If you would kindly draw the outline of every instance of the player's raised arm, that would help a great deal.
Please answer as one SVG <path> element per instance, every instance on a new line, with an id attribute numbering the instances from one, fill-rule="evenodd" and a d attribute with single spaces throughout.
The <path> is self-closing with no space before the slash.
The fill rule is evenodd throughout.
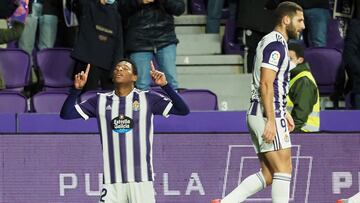
<path id="1" fill-rule="evenodd" d="M 88 76 L 90 69 L 90 64 L 88 64 L 86 70 L 79 73 L 75 75 L 74 80 L 74 88 L 71 89 L 69 95 L 65 101 L 63 105 L 60 113 L 60 117 L 63 119 L 72 119 L 81 118 L 81 116 L 76 109 L 75 106 L 78 98 L 81 93 L 81 90 L 85 85 L 87 81 Z"/>
<path id="2" fill-rule="evenodd" d="M 186 103 L 182 98 L 171 86 L 167 81 L 164 73 L 161 72 L 155 69 L 155 67 L 152 61 L 151 60 L 151 65 L 150 63 L 151 69 L 150 74 L 156 84 L 160 86 L 168 95 L 171 100 L 172 100 L 173 106 L 169 112 L 170 114 L 181 115 L 186 115 L 190 113 L 190 109 Z"/>

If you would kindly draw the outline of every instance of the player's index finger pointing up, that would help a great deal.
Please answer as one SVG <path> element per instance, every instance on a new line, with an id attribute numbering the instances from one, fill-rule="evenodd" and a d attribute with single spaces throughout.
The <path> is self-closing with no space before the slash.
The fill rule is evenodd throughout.
<path id="1" fill-rule="evenodd" d="M 89 64 L 88 63 L 85 71 L 85 74 L 88 75 L 90 68 L 91 65 Z"/>
<path id="2" fill-rule="evenodd" d="M 151 71 L 155 71 L 155 67 L 153 61 L 152 60 L 150 61 Z"/>

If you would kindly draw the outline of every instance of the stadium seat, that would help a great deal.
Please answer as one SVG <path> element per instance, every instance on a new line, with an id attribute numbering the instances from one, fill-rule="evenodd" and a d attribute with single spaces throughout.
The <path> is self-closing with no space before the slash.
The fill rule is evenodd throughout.
<path id="1" fill-rule="evenodd" d="M 236 37 L 236 24 L 235 19 L 229 19 L 231 18 L 227 19 L 225 26 L 225 30 L 223 38 L 222 45 L 223 53 L 226 54 L 241 54 L 242 52 L 242 50 L 239 43 L 237 42 Z"/>
<path id="2" fill-rule="evenodd" d="M 72 49 L 62 48 L 50 48 L 48 49 L 44 49 L 36 53 L 36 61 L 39 69 L 44 81 L 44 90 L 65 90 L 70 88 L 73 84 L 73 73 L 75 62 L 70 55 Z"/>
<path id="3" fill-rule="evenodd" d="M 68 95 L 68 93 L 64 91 L 44 91 L 36 94 L 32 97 L 32 105 L 33 109 L 32 110 L 37 113 L 59 113 L 64 102 Z"/>
<path id="4" fill-rule="evenodd" d="M 343 50 L 344 44 L 344 40 L 340 33 L 340 28 L 339 21 L 335 19 L 330 19 L 332 20 L 329 20 L 327 28 L 328 28 L 327 33 L 327 43 L 326 47 L 329 48 L 334 48 L 342 52 Z"/>
<path id="5" fill-rule="evenodd" d="M 342 59 L 342 55 L 340 51 L 336 49 L 332 48 L 317 48 L 313 47 L 305 49 L 305 59 L 309 64 L 312 72 L 319 88 L 320 95 L 331 95 L 335 90 L 335 85 L 339 69 L 341 66 Z"/>
<path id="6" fill-rule="evenodd" d="M 22 91 L 24 87 L 29 84 L 30 68 L 30 56 L 24 51 L 20 49 L 0 49 L 0 72 L 3 74 L 6 85 L 6 90 Z"/>
<path id="7" fill-rule="evenodd" d="M 179 94 L 181 95 L 188 105 L 191 111 L 203 111 L 214 110 L 218 110 L 218 103 L 216 94 L 209 90 L 203 89 L 182 89 L 184 90 L 180 90 Z"/>
<path id="8" fill-rule="evenodd" d="M 27 112 L 27 99 L 22 94 L 18 92 L 2 90 L 1 92 L 0 90 L 0 113 L 23 113 Z"/>

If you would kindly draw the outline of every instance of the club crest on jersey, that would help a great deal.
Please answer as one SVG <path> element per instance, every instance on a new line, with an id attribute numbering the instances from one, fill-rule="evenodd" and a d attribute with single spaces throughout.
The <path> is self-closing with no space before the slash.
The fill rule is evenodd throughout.
<path id="1" fill-rule="evenodd" d="M 133 119 L 122 114 L 120 116 L 116 117 L 112 120 L 112 123 L 113 131 L 119 133 L 125 133 L 131 131 L 133 128 Z"/>
<path id="2" fill-rule="evenodd" d="M 285 134 L 284 138 L 285 142 L 289 142 L 290 141 L 289 137 L 289 133 L 285 133 Z"/>
<path id="3" fill-rule="evenodd" d="M 279 62 L 280 58 L 280 53 L 278 51 L 274 51 L 270 54 L 269 63 L 270 64 L 277 66 Z"/>
<path id="4" fill-rule="evenodd" d="M 139 111 L 140 107 L 139 101 L 135 100 L 135 102 L 134 100 L 132 106 L 134 111 Z"/>

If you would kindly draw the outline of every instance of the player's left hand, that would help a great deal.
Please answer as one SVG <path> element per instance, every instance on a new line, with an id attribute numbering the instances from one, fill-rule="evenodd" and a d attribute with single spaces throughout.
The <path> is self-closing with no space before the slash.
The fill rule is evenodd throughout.
<path id="1" fill-rule="evenodd" d="M 164 73 L 159 71 L 155 69 L 155 67 L 153 63 L 153 61 L 151 61 L 150 64 L 151 68 L 150 72 L 151 76 L 154 81 L 156 85 L 163 86 L 165 86 L 167 83 L 167 81 Z"/>
<path id="2" fill-rule="evenodd" d="M 289 132 L 292 132 L 294 130 L 295 126 L 294 121 L 290 113 L 286 113 L 286 118 L 288 126 Z"/>

